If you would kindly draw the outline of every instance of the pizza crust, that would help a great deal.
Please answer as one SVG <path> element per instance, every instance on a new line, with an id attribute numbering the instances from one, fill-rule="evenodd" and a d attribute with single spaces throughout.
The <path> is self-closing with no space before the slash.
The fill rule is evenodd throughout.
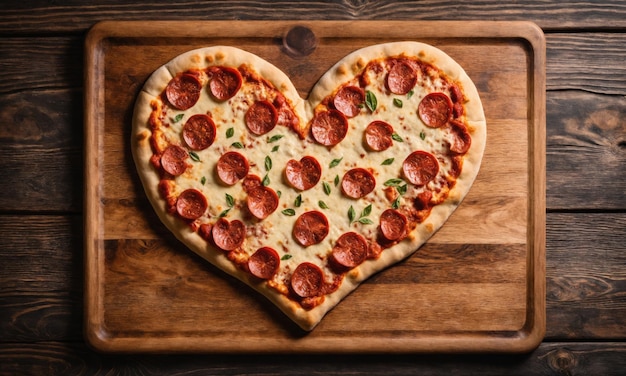
<path id="1" fill-rule="evenodd" d="M 304 330 L 312 330 L 328 312 L 361 283 L 374 274 L 408 257 L 440 228 L 465 197 L 478 173 L 486 141 L 486 125 L 482 105 L 475 86 L 462 68 L 446 54 L 437 48 L 419 42 L 398 42 L 367 47 L 347 55 L 322 76 L 311 92 L 306 102 L 299 95 L 288 77 L 276 67 L 255 55 L 239 49 L 227 46 L 217 46 L 193 50 L 176 57 L 155 71 L 146 82 L 137 99 L 133 116 L 132 145 L 133 157 L 146 194 L 159 218 L 176 237 L 193 251 L 217 267 L 247 284 L 271 301 Z M 150 161 L 153 154 L 149 140 L 152 134 L 148 124 L 154 106 L 170 80 L 180 72 L 192 69 L 201 69 L 215 65 L 238 67 L 243 64 L 253 68 L 260 76 L 269 81 L 288 98 L 301 118 L 302 127 L 307 127 L 308 119 L 312 119 L 316 105 L 343 83 L 353 79 L 370 60 L 399 55 L 418 56 L 424 61 L 436 66 L 461 85 L 466 99 L 465 107 L 472 138 L 472 146 L 464 156 L 463 169 L 447 201 L 434 207 L 426 221 L 418 225 L 409 237 L 400 243 L 384 250 L 378 259 L 366 261 L 349 272 L 338 289 L 325 297 L 321 304 L 310 310 L 302 308 L 299 304 L 237 267 L 221 251 L 212 249 L 189 225 L 167 212 L 167 207 L 157 188 L 160 180 L 159 174 Z M 322 161 L 327 164 L 331 157 L 327 157 Z"/>

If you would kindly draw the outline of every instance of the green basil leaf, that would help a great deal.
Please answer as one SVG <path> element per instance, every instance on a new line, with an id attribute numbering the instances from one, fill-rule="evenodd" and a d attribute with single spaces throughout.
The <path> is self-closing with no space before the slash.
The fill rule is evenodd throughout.
<path id="1" fill-rule="evenodd" d="M 372 204 L 371 204 L 367 206 L 363 209 L 363 210 L 361 214 L 360 218 L 366 217 L 370 215 L 372 210 Z"/>
<path id="2" fill-rule="evenodd" d="M 385 159 L 381 164 L 382 165 L 390 165 L 394 162 L 395 158 L 387 158 L 389 159 Z"/>
<path id="3" fill-rule="evenodd" d="M 276 192 L 278 197 L 280 198 L 282 194 L 283 193 L 279 190 L 277 191 Z"/>
<path id="4" fill-rule="evenodd" d="M 268 143 L 272 143 L 279 140 L 285 136 L 283 135 L 278 134 L 271 137 L 267 140 Z"/>
<path id="5" fill-rule="evenodd" d="M 398 142 L 403 142 L 403 141 L 402 137 L 397 134 L 398 133 L 393 133 L 391 137 L 392 137 L 392 139 Z"/>
<path id="6" fill-rule="evenodd" d="M 178 114 L 174 117 L 170 119 L 173 122 L 171 123 L 176 123 L 183 119 L 184 115 L 184 114 L 180 113 L 182 114 Z"/>
<path id="7" fill-rule="evenodd" d="M 202 185 L 205 185 L 206 181 L 206 177 L 204 176 L 203 176 L 200 181 Z"/>
<path id="8" fill-rule="evenodd" d="M 266 174 L 262 180 L 262 185 L 264 186 L 268 186 L 270 184 L 270 180 L 268 175 Z"/>
<path id="9" fill-rule="evenodd" d="M 201 161 L 197 153 L 193 152 L 194 151 L 189 151 L 189 155 L 192 160 L 196 162 L 200 162 Z"/>
<path id="10" fill-rule="evenodd" d="M 318 203 L 319 207 L 323 209 L 328 209 L 328 207 L 326 203 L 324 201 L 320 200 Z"/>
<path id="11" fill-rule="evenodd" d="M 351 224 L 355 219 L 356 215 L 356 213 L 352 205 L 351 205 L 348 211 L 348 217 Z"/>
<path id="12" fill-rule="evenodd" d="M 336 177 L 334 179 L 334 185 L 336 186 L 338 185 L 340 180 L 338 175 L 336 175 Z"/>
<path id="13" fill-rule="evenodd" d="M 244 147 L 244 145 L 240 142 L 235 142 L 230 145 L 238 149 L 243 149 Z"/>
<path id="14" fill-rule="evenodd" d="M 265 169 L 266 171 L 270 171 L 272 167 L 272 161 L 270 157 L 266 155 L 264 163 L 265 165 Z"/>
<path id="15" fill-rule="evenodd" d="M 231 138 L 234 134 L 234 129 L 233 127 L 226 129 L 226 136 L 227 138 Z"/>
<path id="16" fill-rule="evenodd" d="M 332 160 L 329 165 L 329 168 L 332 168 L 338 166 L 341 161 L 342 161 L 343 157 L 340 158 Z"/>
<path id="17" fill-rule="evenodd" d="M 402 100 L 398 99 L 399 98 L 394 98 L 393 101 L 393 103 L 396 107 L 401 108 L 403 107 L 403 103 Z"/>
<path id="18" fill-rule="evenodd" d="M 374 93 L 370 91 L 366 91 L 366 94 L 365 103 L 369 110 L 373 112 L 376 110 L 377 104 L 377 99 Z"/>
<path id="19" fill-rule="evenodd" d="M 323 182 L 323 188 L 326 195 L 330 195 L 331 191 L 331 187 L 330 186 L 327 182 Z"/>
<path id="20" fill-rule="evenodd" d="M 413 95 L 414 94 L 414 90 L 410 90 L 407 94 L 407 99 L 410 99 Z"/>
<path id="21" fill-rule="evenodd" d="M 217 216 L 221 218 L 222 217 L 226 216 L 231 209 L 232 208 L 229 208 L 221 212 L 221 213 Z"/>
<path id="22" fill-rule="evenodd" d="M 423 140 L 425 139 L 426 135 L 424 131 L 421 131 L 419 135 L 419 137 Z"/>
<path id="23" fill-rule="evenodd" d="M 358 221 L 359 223 L 364 224 L 373 224 L 373 221 L 368 218 L 360 218 Z"/>
<path id="24" fill-rule="evenodd" d="M 225 195 L 227 204 L 229 207 L 233 207 L 234 205 L 234 199 L 230 194 L 226 193 Z"/>
<path id="25" fill-rule="evenodd" d="M 286 254 L 282 256 L 281 259 L 281 260 L 285 261 L 283 260 L 288 260 L 293 257 L 291 256 L 293 255 L 288 254 Z"/>
<path id="26" fill-rule="evenodd" d="M 301 194 L 299 194 L 294 201 L 294 206 L 299 207 L 301 206 L 302 202 L 302 198 Z"/>
<path id="27" fill-rule="evenodd" d="M 282 214 L 289 216 L 294 216 L 296 214 L 294 209 L 289 208 L 281 211 Z"/>
<path id="28" fill-rule="evenodd" d="M 272 149 L 272 150 L 270 151 L 275 152 L 279 150 L 279 145 L 275 145 Z"/>
<path id="29" fill-rule="evenodd" d="M 384 185 L 387 186 L 393 186 L 395 187 L 405 182 L 401 179 L 397 178 L 393 178 L 384 182 Z"/>
<path id="30" fill-rule="evenodd" d="M 398 196 L 394 201 L 392 204 L 392 208 L 394 209 L 398 209 L 400 206 L 400 202 L 401 196 Z"/>
<path id="31" fill-rule="evenodd" d="M 407 192 L 408 186 L 409 185 L 406 184 L 402 185 L 396 186 L 396 188 L 398 192 L 400 195 L 404 195 Z"/>

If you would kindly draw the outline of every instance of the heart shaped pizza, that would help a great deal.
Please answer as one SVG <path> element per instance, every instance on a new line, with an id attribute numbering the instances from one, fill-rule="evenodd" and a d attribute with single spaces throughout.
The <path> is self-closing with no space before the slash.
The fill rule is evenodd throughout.
<path id="1" fill-rule="evenodd" d="M 234 47 L 216 46 L 189 51 L 164 64 L 149 77 L 136 101 L 131 144 L 136 166 L 146 193 L 160 219 L 186 246 L 219 268 L 262 293 L 305 331 L 313 329 L 327 313 L 369 276 L 411 255 L 440 228 L 466 195 L 479 171 L 486 139 L 486 124 L 480 99 L 472 81 L 455 61 L 436 47 L 416 42 L 397 42 L 366 47 L 347 55 L 321 77 L 304 101 L 286 75 L 281 70 L 256 55 Z"/>

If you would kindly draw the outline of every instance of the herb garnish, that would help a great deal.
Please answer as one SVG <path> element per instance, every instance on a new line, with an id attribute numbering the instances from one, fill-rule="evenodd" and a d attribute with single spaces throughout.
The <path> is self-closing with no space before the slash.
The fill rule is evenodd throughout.
<path id="1" fill-rule="evenodd" d="M 282 214 L 289 216 L 294 216 L 296 214 L 294 209 L 289 208 L 281 211 Z"/>
<path id="2" fill-rule="evenodd" d="M 200 162 L 201 161 L 197 153 L 193 152 L 194 151 L 189 151 L 189 155 L 192 160 L 196 162 Z"/>
<path id="3" fill-rule="evenodd" d="M 329 165 L 329 168 L 331 168 L 335 167 L 339 165 L 343 158 L 342 156 L 341 158 L 335 159 L 332 160 Z"/>
<path id="4" fill-rule="evenodd" d="M 323 184 L 323 189 L 326 195 L 330 195 L 331 191 L 331 189 L 330 184 L 324 181 Z"/>
<path id="5" fill-rule="evenodd" d="M 376 110 L 377 104 L 377 99 L 374 93 L 370 91 L 366 91 L 366 94 L 365 103 L 368 109 L 373 112 Z"/>
<path id="6" fill-rule="evenodd" d="M 393 133 L 391 137 L 392 137 L 392 139 L 398 142 L 403 142 L 403 141 L 402 137 L 397 134 L 398 133 Z"/>
<path id="7" fill-rule="evenodd" d="M 267 140 L 268 143 L 272 143 L 279 140 L 284 137 L 284 135 L 278 134 L 271 137 Z"/>
<path id="8" fill-rule="evenodd" d="M 348 216 L 350 223 L 350 224 L 356 221 L 362 224 L 373 224 L 373 221 L 371 219 L 367 218 L 371 213 L 372 209 L 372 204 L 368 204 L 363 210 L 357 220 L 356 215 L 356 213 L 352 205 L 350 207 L 348 211 Z"/>

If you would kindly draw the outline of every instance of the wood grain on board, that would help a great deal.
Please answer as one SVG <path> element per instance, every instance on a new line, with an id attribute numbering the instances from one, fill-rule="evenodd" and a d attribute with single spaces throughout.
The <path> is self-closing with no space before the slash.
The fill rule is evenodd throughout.
<path id="1" fill-rule="evenodd" d="M 167 234 L 144 198 L 129 151 L 130 126 L 135 95 L 151 72 L 179 53 L 205 45 L 229 44 L 259 55 L 287 72 L 304 98 L 321 74 L 347 53 L 364 46 L 407 38 L 394 32 L 406 25 L 369 22 L 307 22 L 320 41 L 314 53 L 303 59 L 286 58 L 277 39 L 295 23 L 246 22 L 224 36 L 218 23 L 181 24 L 174 22 L 156 23 L 99 24 L 87 38 L 87 93 L 86 228 L 87 260 L 86 335 L 100 350 L 180 351 L 186 349 L 221 351 L 276 351 L 287 346 L 292 351 L 358 351 L 364 338 L 369 340 L 366 350 L 411 351 L 465 350 L 528 351 L 543 338 L 545 317 L 544 294 L 545 151 L 543 147 L 545 66 L 543 34 L 529 23 L 428 23 L 417 30 L 446 29 L 449 33 L 420 33 L 414 37 L 443 49 L 463 66 L 483 97 L 489 130 L 486 150 L 479 176 L 463 204 L 450 218 L 444 227 L 416 255 L 367 281 L 328 314 L 311 334 L 300 333 L 271 305 L 249 289 L 202 262 Z"/>

